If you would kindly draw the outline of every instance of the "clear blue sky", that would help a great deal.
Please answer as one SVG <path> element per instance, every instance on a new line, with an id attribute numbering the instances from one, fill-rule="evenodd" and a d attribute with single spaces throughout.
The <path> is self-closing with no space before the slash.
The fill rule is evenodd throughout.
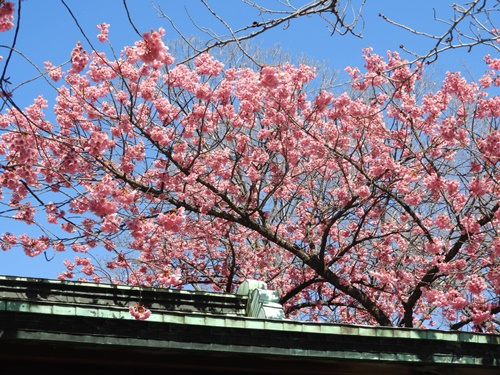
<path id="1" fill-rule="evenodd" d="M 364 27 L 362 40 L 351 36 L 330 36 L 326 28 L 326 23 L 318 18 L 296 20 L 286 30 L 282 28 L 268 32 L 254 41 L 264 48 L 279 44 L 285 50 L 297 55 L 305 55 L 327 64 L 340 71 L 349 65 L 362 66 L 361 49 L 371 45 L 377 54 L 385 54 L 387 50 L 398 50 L 401 44 L 422 54 L 432 46 L 432 41 L 413 35 L 386 23 L 378 14 L 383 13 L 390 18 L 414 28 L 433 33 L 439 33 L 445 26 L 434 21 L 434 6 L 439 17 L 446 18 L 451 16 L 450 7 L 451 1 L 416 0 L 383 0 L 379 1 L 368 1 L 364 11 Z M 22 12 L 21 27 L 16 48 L 43 70 L 43 62 L 49 60 L 56 64 L 67 61 L 76 41 L 81 41 L 86 46 L 83 35 L 63 4 L 56 0 L 30 0 L 22 2 Z M 128 21 L 125 11 L 120 0 L 66 0 L 82 28 L 97 48 L 102 46 L 96 39 L 97 31 L 96 24 L 105 22 L 110 24 L 110 40 L 117 51 L 126 45 L 133 44 L 138 38 Z M 57 273 L 65 269 L 61 262 L 66 258 L 73 259 L 73 254 L 58 254 L 48 263 L 43 256 L 28 258 L 19 248 L 5 252 L 0 252 L 0 274 L 37 277 L 55 278 Z M 181 0 L 156 1 L 186 35 L 204 37 L 202 33 L 193 26 L 186 12 L 201 26 L 210 27 L 214 30 L 222 30 L 220 25 L 204 8 L 198 0 L 185 1 Z M 449 52 L 441 56 L 431 68 L 439 76 L 447 70 L 467 70 L 476 78 L 485 70 L 481 58 L 485 50 L 478 49 L 469 54 L 464 50 Z M 134 23 L 141 33 L 162 26 L 167 30 L 166 43 L 179 38 L 167 20 L 159 17 L 149 1 L 129 0 L 129 9 Z M 258 19 L 256 13 L 236 0 L 218 0 L 213 2 L 216 11 L 234 28 Z M 16 55 L 7 72 L 13 87 L 38 75 L 37 71 L 23 58 Z M 41 79 L 19 87 L 15 94 L 15 101 L 22 106 L 29 104 L 38 94 L 43 93 L 48 99 L 53 98 L 53 92 L 49 91 Z M 17 229 L 14 222 L 0 217 L 0 231 L 21 234 L 25 227 Z M 10 45 L 14 32 L 0 33 L 0 45 Z M 7 56 L 7 50 L 1 48 L 0 55 Z M 270 5 L 275 1 L 267 0 L 262 2 Z M 355 4 L 362 1 L 353 0 Z"/>

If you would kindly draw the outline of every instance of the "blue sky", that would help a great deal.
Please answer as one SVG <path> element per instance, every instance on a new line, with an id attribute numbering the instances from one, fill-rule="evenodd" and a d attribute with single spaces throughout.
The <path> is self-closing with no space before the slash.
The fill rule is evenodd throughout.
<path id="1" fill-rule="evenodd" d="M 362 66 L 361 50 L 368 46 L 373 47 L 375 53 L 384 54 L 389 50 L 398 50 L 401 44 L 419 53 L 425 53 L 432 45 L 432 41 L 423 37 L 418 37 L 388 24 L 377 14 L 382 13 L 398 22 L 423 31 L 439 34 L 446 25 L 434 22 L 434 14 L 445 19 L 452 15 L 449 6 L 452 2 L 427 0 L 412 1 L 402 0 L 385 0 L 381 1 L 368 1 L 364 9 L 364 37 L 330 35 L 326 29 L 326 23 L 317 17 L 296 20 L 285 30 L 281 28 L 265 33 L 252 42 L 260 44 L 262 48 L 271 48 L 278 44 L 286 51 L 298 56 L 305 55 L 341 71 L 348 65 Z M 49 60 L 56 64 L 66 62 L 76 42 L 81 41 L 88 48 L 81 31 L 62 2 L 54 0 L 27 0 L 22 2 L 22 14 L 20 32 L 16 46 L 25 56 L 15 55 L 9 67 L 8 74 L 13 87 L 38 76 L 33 64 L 43 69 L 43 62 Z M 79 24 L 96 48 L 104 47 L 97 40 L 97 24 L 105 22 L 110 24 L 110 40 L 116 51 L 135 42 L 139 38 L 129 23 L 121 0 L 98 1 L 94 0 L 67 0 L 66 4 L 70 7 Z M 55 278 L 57 273 L 64 270 L 62 262 L 65 258 L 73 258 L 73 254 L 58 254 L 48 263 L 43 256 L 28 258 L 19 248 L 5 252 L 0 252 L 0 274 L 9 275 Z M 206 10 L 198 0 L 185 1 L 179 0 L 159 0 L 155 1 L 186 35 L 204 37 L 202 33 L 192 25 L 188 15 L 200 25 L 221 32 L 221 25 Z M 476 78 L 486 69 L 480 57 L 485 53 L 485 49 L 476 49 L 469 53 L 464 50 L 451 51 L 441 56 L 429 69 L 439 78 L 446 70 L 462 70 Z M 168 31 L 165 40 L 167 45 L 178 37 L 168 21 L 159 17 L 150 2 L 130 0 L 128 5 L 134 23 L 141 33 L 162 26 Z M 235 28 L 259 19 L 258 14 L 235 0 L 212 1 L 216 11 Z M 41 79 L 20 86 L 14 93 L 16 102 L 22 106 L 29 104 L 38 94 L 43 93 L 50 100 L 54 94 Z M 17 228 L 13 221 L 0 217 L 1 232 L 8 231 L 20 234 L 25 228 Z M 13 32 L 0 34 L 0 45 L 11 45 Z M 8 52 L 5 48 L 0 48 L 0 55 L 6 56 Z M 261 3 L 271 5 L 275 1 L 265 0 Z M 362 3 L 358 0 L 353 0 L 355 4 Z"/>

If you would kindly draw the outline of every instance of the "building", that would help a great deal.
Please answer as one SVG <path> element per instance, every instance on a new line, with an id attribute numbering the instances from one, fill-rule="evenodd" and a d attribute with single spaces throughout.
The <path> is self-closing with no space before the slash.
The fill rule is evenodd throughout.
<path id="1" fill-rule="evenodd" d="M 468 374 L 487 375 L 500 374 L 500 336 L 476 333 L 297 322 L 284 319 L 268 296 L 273 294 L 263 290 L 257 304 L 251 285 L 236 295 L 230 294 L 169 290 L 0 276 L 0 374 L 24 373 L 35 371 L 45 373 L 67 372 L 73 375 L 88 374 L 242 374 L 406 374 Z M 129 307 L 140 303 L 153 311 L 148 320 L 136 320 L 129 314 Z M 248 317 L 249 313 L 265 317 Z"/>

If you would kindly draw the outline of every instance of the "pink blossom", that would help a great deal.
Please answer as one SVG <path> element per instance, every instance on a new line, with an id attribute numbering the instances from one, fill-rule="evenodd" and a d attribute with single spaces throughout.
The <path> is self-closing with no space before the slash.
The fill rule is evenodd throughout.
<path id="1" fill-rule="evenodd" d="M 0 32 L 4 32 L 10 30 L 14 25 L 12 21 L 13 21 L 14 17 L 14 3 L 13 3 L 9 1 L 4 1 L 0 3 Z"/>
<path id="2" fill-rule="evenodd" d="M 366 186 L 362 186 L 356 190 L 356 194 L 362 198 L 367 198 L 369 197 L 371 193 L 369 188 Z"/>
<path id="3" fill-rule="evenodd" d="M 100 228 L 101 231 L 105 233 L 117 233 L 120 227 L 120 223 L 122 219 L 115 213 L 113 213 L 113 214 L 105 216 Z"/>
<path id="4" fill-rule="evenodd" d="M 440 215 L 438 215 L 435 220 L 435 224 L 441 229 L 446 229 L 450 226 L 451 222 L 451 221 L 448 215 L 442 214 Z"/>
<path id="5" fill-rule="evenodd" d="M 444 182 L 442 178 L 436 174 L 434 173 L 428 174 L 430 175 L 425 176 L 423 182 L 426 187 L 432 191 L 436 191 L 437 192 L 444 188 Z"/>
<path id="6" fill-rule="evenodd" d="M 134 305 L 136 306 L 130 306 L 129 309 L 130 314 L 137 320 L 145 320 L 149 318 L 151 314 L 151 311 L 147 309 L 142 305 L 138 304 Z"/>
<path id="7" fill-rule="evenodd" d="M 179 232 L 184 221 L 184 218 L 182 214 L 183 209 L 179 209 L 165 214 L 159 214 L 157 218 L 157 222 L 163 227 L 167 230 L 174 232 Z"/>
<path id="8" fill-rule="evenodd" d="M 62 71 L 61 67 L 54 67 L 50 61 L 45 61 L 47 62 L 44 62 L 45 67 L 45 71 L 48 72 L 49 77 L 55 82 L 57 82 L 62 76 Z"/>
<path id="9" fill-rule="evenodd" d="M 92 54 L 92 59 L 89 66 L 88 76 L 96 83 L 106 81 L 110 81 L 116 78 L 117 74 L 116 70 L 112 67 L 105 54 L 94 51 Z M 104 95 L 108 93 L 105 86 L 103 86 L 101 91 Z M 117 94 L 117 100 L 121 101 L 120 100 L 120 95 Z M 124 99 L 128 98 L 126 95 Z"/>
<path id="10" fill-rule="evenodd" d="M 82 258 L 77 256 L 76 258 L 75 256 L 75 262 L 77 266 L 81 266 L 83 267 L 79 270 L 85 275 L 90 276 L 94 274 L 95 268 L 96 267 L 91 264 L 91 259 L 89 258 Z"/>
<path id="11" fill-rule="evenodd" d="M 118 202 L 100 197 L 96 198 L 98 199 L 93 199 L 89 202 L 88 209 L 93 212 L 99 217 L 103 217 L 116 214 L 119 207 Z M 112 222 L 118 223 L 117 219 L 108 218 L 108 222 L 110 219 L 109 225 L 112 225 Z"/>
<path id="12" fill-rule="evenodd" d="M 116 141 L 109 139 L 108 134 L 104 132 L 94 131 L 91 135 L 85 148 L 85 151 L 89 153 L 94 156 L 98 156 L 103 154 L 106 150 L 114 147 Z"/>
<path id="13" fill-rule="evenodd" d="M 439 241 L 437 240 L 433 243 L 429 243 L 425 245 L 425 247 L 426 251 L 434 255 L 439 254 L 443 251 L 443 245 L 442 241 Z"/>
<path id="14" fill-rule="evenodd" d="M 500 158 L 500 131 L 494 130 L 486 136 L 485 140 L 480 141 L 480 145 L 485 156 L 492 160 L 494 162 Z"/>
<path id="15" fill-rule="evenodd" d="M 465 233 L 474 234 L 472 233 L 477 233 L 479 232 L 481 228 L 479 223 L 478 222 L 475 218 L 470 216 L 465 216 L 467 217 L 462 218 L 461 223 L 464 229 L 463 229 Z"/>
<path id="16" fill-rule="evenodd" d="M 473 322 L 475 326 L 481 326 L 481 324 L 491 317 L 491 315 L 490 311 L 479 311 L 475 309 L 473 314 L 471 316 Z"/>
<path id="17" fill-rule="evenodd" d="M 212 94 L 212 90 L 208 84 L 203 83 L 201 84 L 197 84 L 195 89 L 194 91 L 196 98 L 209 101 Z"/>
<path id="18" fill-rule="evenodd" d="M 65 271 L 62 273 L 58 274 L 57 278 L 62 281 L 69 279 L 73 279 L 75 276 L 75 274 L 73 272 L 69 271 Z"/>
<path id="19" fill-rule="evenodd" d="M 110 25 L 106 23 L 101 23 L 96 26 L 99 31 L 100 29 L 100 32 L 97 37 L 98 37 L 98 39 L 101 43 L 106 41 L 108 40 L 109 28 Z"/>
<path id="20" fill-rule="evenodd" d="M 75 227 L 72 223 L 66 222 L 62 224 L 61 223 L 61 228 L 64 230 L 69 233 L 74 233 L 76 231 Z"/>
<path id="21" fill-rule="evenodd" d="M 82 253 L 87 253 L 88 251 L 88 247 L 87 245 L 75 242 L 71 245 L 71 249 L 75 252 Z"/>
<path id="22" fill-rule="evenodd" d="M 261 84 L 263 87 L 274 88 L 278 86 L 280 82 L 278 70 L 274 67 L 270 66 L 264 66 L 261 71 L 260 76 L 260 80 Z"/>
<path id="23" fill-rule="evenodd" d="M 1 243 L 0 245 L 2 250 L 5 251 L 10 249 L 17 243 L 17 239 L 16 236 L 10 233 L 4 233 L 1 235 L 0 242 Z"/>
<path id="24" fill-rule="evenodd" d="M 79 73 L 83 71 L 87 65 L 90 59 L 89 55 L 87 53 L 83 48 L 81 43 L 77 41 L 76 45 L 71 54 L 71 68 L 69 71 L 70 74 L 76 73 L 75 74 Z"/>
<path id="25" fill-rule="evenodd" d="M 500 59 L 498 58 L 490 58 L 492 57 L 488 54 L 484 56 L 484 60 L 488 66 L 490 68 L 495 71 L 499 71 L 500 69 Z"/>
<path id="26" fill-rule="evenodd" d="M 333 94 L 323 90 L 316 96 L 315 101 L 315 106 L 319 108 L 324 108 L 331 104 L 333 98 Z"/>
<path id="27" fill-rule="evenodd" d="M 460 77 L 460 72 L 447 72 L 447 75 L 443 84 L 443 91 L 447 93 L 452 94 L 457 96 L 459 100 L 465 103 L 470 103 L 474 101 L 478 90 L 478 86 L 474 83 L 467 83 L 464 77 Z"/>
<path id="28" fill-rule="evenodd" d="M 408 195 L 404 198 L 406 203 L 407 202 L 410 205 L 415 206 L 419 204 L 421 202 L 422 198 L 421 194 L 420 194 L 417 192 L 412 192 L 412 193 Z"/>
<path id="29" fill-rule="evenodd" d="M 493 77 L 494 73 L 493 71 L 489 71 L 485 73 L 478 81 L 480 83 L 481 87 L 485 89 L 490 87 L 493 82 Z"/>
<path id="30" fill-rule="evenodd" d="M 217 77 L 222 71 L 224 64 L 216 60 L 211 56 L 207 53 L 203 53 L 195 59 L 196 72 L 201 75 L 205 75 Z"/>
<path id="31" fill-rule="evenodd" d="M 63 261 L 63 263 L 66 267 L 68 270 L 69 271 L 73 271 L 76 265 L 76 264 L 73 263 L 67 259 Z"/>
<path id="32" fill-rule="evenodd" d="M 65 251 L 65 246 L 63 242 L 59 241 L 56 241 L 52 246 L 54 250 L 60 252 Z"/>
<path id="33" fill-rule="evenodd" d="M 460 293 L 456 290 L 452 289 L 446 293 L 446 298 L 447 298 L 449 302 L 451 307 L 456 310 L 461 310 L 466 307 L 469 303 L 461 293 Z"/>
<path id="34" fill-rule="evenodd" d="M 475 295 L 481 294 L 483 291 L 487 289 L 487 286 L 482 278 L 477 275 L 473 274 L 475 275 L 471 275 L 467 276 L 466 281 L 467 279 L 466 286 L 468 291 Z"/>
<path id="35" fill-rule="evenodd" d="M 470 182 L 468 187 L 471 192 L 472 196 L 481 196 L 486 194 L 489 193 L 490 189 L 489 185 L 486 181 L 473 177 Z"/>
<path id="36" fill-rule="evenodd" d="M 150 34 L 147 32 L 143 34 L 143 40 L 135 43 L 136 47 L 135 52 L 144 63 L 149 64 L 154 64 L 156 60 L 156 62 L 161 62 L 165 64 L 170 64 L 174 61 L 167 52 L 168 48 L 164 44 L 162 40 L 162 36 L 165 35 L 165 31 L 163 28 L 159 28 L 158 31 L 152 30 Z"/>
<path id="37" fill-rule="evenodd" d="M 32 257 L 36 256 L 40 254 L 44 251 L 48 249 L 49 245 L 48 237 L 43 236 L 37 239 L 32 238 L 25 234 L 23 234 L 18 237 L 20 242 L 23 246 L 23 250 L 27 256 Z"/>
<path id="38" fill-rule="evenodd" d="M 36 211 L 36 209 L 32 207 L 30 203 L 29 202 L 19 207 L 18 210 L 14 216 L 15 219 L 23 221 L 28 224 L 33 224 L 34 222 L 35 215 Z"/>

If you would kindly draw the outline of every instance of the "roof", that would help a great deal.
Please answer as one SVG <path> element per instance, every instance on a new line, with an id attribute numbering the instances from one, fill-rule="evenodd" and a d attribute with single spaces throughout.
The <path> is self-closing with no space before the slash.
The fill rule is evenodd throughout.
<path id="1" fill-rule="evenodd" d="M 473 373 L 480 375 L 498 374 L 500 369 L 500 335 L 450 331 L 425 330 L 302 322 L 283 319 L 265 319 L 246 316 L 247 295 L 172 290 L 0 276 L 0 358 L 3 368 L 19 371 L 20 367 L 54 370 L 71 363 L 71 374 L 82 374 L 96 367 L 105 368 L 107 375 L 135 369 L 175 369 L 177 373 L 274 373 L 300 374 L 307 372 L 337 374 L 414 374 L 417 370 L 437 374 L 452 373 L 456 375 Z M 137 321 L 129 314 L 128 307 L 141 302 L 154 313 L 146 321 Z"/>

